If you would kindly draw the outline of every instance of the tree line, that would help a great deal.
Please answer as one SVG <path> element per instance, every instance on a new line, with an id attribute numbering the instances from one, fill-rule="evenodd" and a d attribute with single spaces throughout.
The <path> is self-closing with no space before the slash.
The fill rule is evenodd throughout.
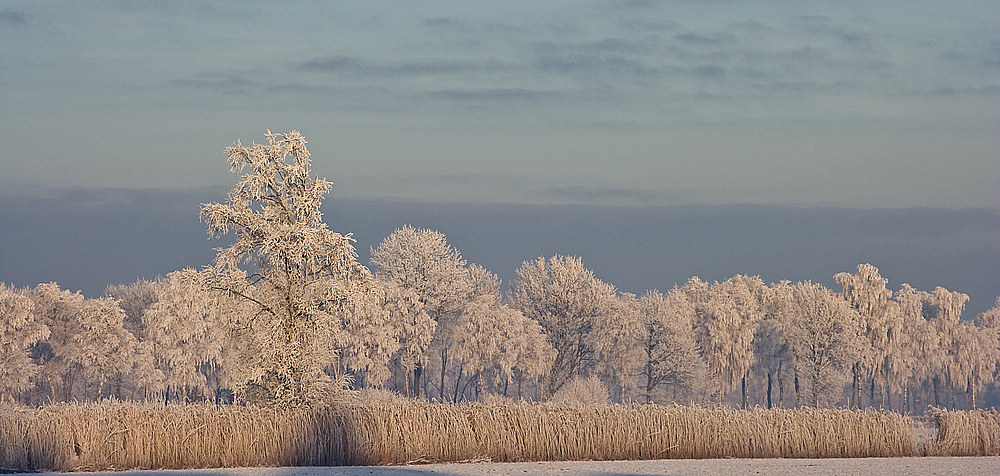
<path id="1" fill-rule="evenodd" d="M 21 290 L 0 283 L 0 388 L 2 399 L 30 404 L 103 399 L 310 404 L 347 389 L 378 388 L 442 403 L 502 398 L 533 400 L 588 399 L 641 402 L 780 407 L 872 406 L 906 412 L 927 407 L 975 408 L 1000 371 L 1000 304 L 968 321 L 960 317 L 969 296 L 939 287 L 927 293 L 904 284 L 896 292 L 870 263 L 834 276 L 839 292 L 811 282 L 764 283 L 760 277 L 739 275 L 711 284 L 696 277 L 666 292 L 650 291 L 640 296 L 622 292 L 595 277 L 579 257 L 555 255 L 523 262 L 506 294 L 496 274 L 466 261 L 439 231 L 403 226 L 371 250 L 370 267 L 359 264 L 351 236 L 330 231 L 323 221 L 319 206 L 332 184 L 312 175 L 305 140 L 299 133 L 275 134 L 267 132 L 267 143 L 244 146 L 238 141 L 227 149 L 233 173 L 245 172 L 225 203 L 204 204 L 201 214 L 213 235 L 235 234 L 234 243 L 218 249 L 215 263 L 202 270 L 184 269 L 156 279 L 108 287 L 102 298 L 90 299 L 49 282 Z"/>

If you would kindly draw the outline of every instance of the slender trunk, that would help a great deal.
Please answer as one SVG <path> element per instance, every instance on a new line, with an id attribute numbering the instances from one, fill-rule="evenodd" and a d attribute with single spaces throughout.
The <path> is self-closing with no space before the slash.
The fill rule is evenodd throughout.
<path id="1" fill-rule="evenodd" d="M 971 401 L 971 407 L 970 409 L 974 410 L 977 408 L 976 401 L 976 389 L 972 381 L 971 376 L 968 380 L 968 387 L 970 391 Z"/>
<path id="2" fill-rule="evenodd" d="M 812 378 L 811 387 L 811 401 L 812 399 L 811 406 L 814 408 L 819 408 L 820 390 L 820 370 L 818 366 L 814 368 Z"/>
<path id="3" fill-rule="evenodd" d="M 769 371 L 767 375 L 767 408 L 770 409 L 772 408 L 772 372 Z"/>
<path id="4" fill-rule="evenodd" d="M 881 394 L 880 398 L 881 398 L 880 408 L 888 407 L 887 409 L 891 411 L 891 398 L 889 394 L 889 388 L 887 379 L 882 383 L 884 383 Z"/>
<path id="5" fill-rule="evenodd" d="M 420 398 L 421 380 L 422 372 L 423 370 L 422 365 L 418 362 L 415 366 L 413 373 L 413 379 L 414 377 L 413 386 L 413 390 L 416 398 Z"/>
<path id="6" fill-rule="evenodd" d="M 853 407 L 860 408 L 861 406 L 861 390 L 859 370 L 858 365 L 860 364 L 856 363 L 852 366 L 853 381 L 852 384 L 852 391 Z"/>
<path id="7" fill-rule="evenodd" d="M 747 378 L 746 373 L 741 380 L 742 390 L 741 388 L 742 394 L 742 407 L 745 411 L 748 407 L 748 395 L 746 383 Z"/>
<path id="8" fill-rule="evenodd" d="M 460 365 L 457 373 L 455 385 L 454 396 L 452 402 L 457 403 L 458 401 L 459 390 L 464 368 L 464 363 Z"/>
<path id="9" fill-rule="evenodd" d="M 46 376 L 47 381 L 49 385 L 51 394 L 51 399 L 50 403 L 54 403 L 53 404 L 57 402 L 56 391 L 54 385 L 52 381 L 51 376 Z"/>
<path id="10" fill-rule="evenodd" d="M 443 403 L 445 400 L 445 378 L 446 374 L 447 354 L 447 350 L 443 349 L 441 352 L 441 365 L 439 395 L 440 401 Z"/>
<path id="11" fill-rule="evenodd" d="M 782 373 L 783 361 L 779 360 L 777 372 L 778 396 L 778 407 L 783 407 L 783 378 Z"/>
<path id="12" fill-rule="evenodd" d="M 873 373 L 871 380 L 870 391 L 870 406 L 874 407 L 875 405 L 875 377 Z"/>
<path id="13" fill-rule="evenodd" d="M 795 369 L 794 374 L 794 379 L 795 401 L 795 407 L 799 407 L 801 403 L 801 397 L 799 381 L 797 369 Z"/>

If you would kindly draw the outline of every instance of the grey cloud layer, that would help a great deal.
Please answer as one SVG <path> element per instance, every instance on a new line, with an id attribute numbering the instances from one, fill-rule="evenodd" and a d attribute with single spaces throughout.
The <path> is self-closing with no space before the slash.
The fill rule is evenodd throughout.
<path id="1" fill-rule="evenodd" d="M 758 97 L 763 94 L 811 91 L 850 90 L 883 94 L 900 94 L 911 81 L 913 72 L 892 54 L 890 41 L 876 36 L 870 19 L 860 17 L 839 21 L 823 16 L 801 16 L 780 25 L 769 25 L 756 20 L 693 30 L 667 18 L 656 19 L 634 18 L 601 25 L 608 35 L 583 34 L 595 26 L 578 25 L 578 33 L 553 32 L 553 26 L 507 26 L 522 32 L 474 55 L 430 47 L 420 60 L 391 61 L 331 51 L 329 55 L 300 61 L 293 70 L 300 73 L 313 73 L 308 80 L 322 82 L 318 72 L 361 81 L 388 81 L 416 77 L 445 78 L 464 87 L 417 91 L 413 94 L 446 99 L 479 99 L 493 95 L 525 96 L 524 92 L 540 90 L 527 84 L 549 83 L 547 90 L 577 90 L 595 87 L 618 89 L 638 86 L 659 91 L 654 94 L 700 94 L 696 97 Z M 421 22 L 427 28 L 466 35 L 469 44 L 495 31 L 495 24 L 478 24 L 449 17 L 434 17 Z M 977 88 L 989 90 L 994 84 L 984 84 L 950 91 L 957 93 Z M 929 93 L 942 88 L 926 83 L 922 88 Z M 487 81 L 495 86 L 482 88 Z"/>

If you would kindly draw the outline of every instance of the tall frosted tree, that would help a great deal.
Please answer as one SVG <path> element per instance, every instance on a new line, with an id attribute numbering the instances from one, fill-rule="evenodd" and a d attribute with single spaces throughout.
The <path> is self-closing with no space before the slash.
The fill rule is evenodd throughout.
<path id="1" fill-rule="evenodd" d="M 965 389 L 969 378 L 969 367 L 966 361 L 969 357 L 963 349 L 969 343 L 961 318 L 961 314 L 970 296 L 963 293 L 950 291 L 945 288 L 938 286 L 934 291 L 927 294 L 926 308 L 931 317 L 929 321 L 935 328 L 939 337 L 938 357 L 941 364 L 941 372 L 943 379 L 955 389 Z M 952 392 L 952 408 L 957 407 L 957 396 Z"/>
<path id="2" fill-rule="evenodd" d="M 29 351 L 32 345 L 48 337 L 49 331 L 47 327 L 35 321 L 32 312 L 34 305 L 32 301 L 12 287 L 0 282 L 0 403 L 31 387 L 31 380 L 38 372 L 38 366 L 32 362 Z"/>
<path id="3" fill-rule="evenodd" d="M 793 315 L 794 285 L 789 281 L 783 280 L 778 283 L 772 283 L 768 289 L 764 303 L 764 317 L 758 326 L 754 340 L 756 367 L 757 371 L 766 375 L 766 406 L 770 408 L 784 406 L 785 375 L 794 375 L 794 357 L 791 352 L 787 328 Z M 773 395 L 776 386 L 778 395 Z"/>
<path id="4" fill-rule="evenodd" d="M 139 345 L 140 350 L 153 359 L 154 367 L 162 377 L 158 383 L 164 392 L 164 400 L 170 400 L 171 390 L 177 399 L 185 400 L 190 393 L 205 395 L 209 391 L 207 375 L 201 370 L 203 366 L 220 366 L 223 339 L 219 313 L 213 305 L 212 297 L 205 287 L 202 275 L 192 268 L 169 273 L 156 289 L 155 301 L 142 313 L 143 332 Z"/>
<path id="5" fill-rule="evenodd" d="M 853 384 L 852 398 L 855 406 L 860 406 L 861 383 L 866 379 L 870 383 L 869 392 L 870 405 L 875 405 L 875 389 L 877 380 L 885 372 L 885 360 L 894 345 L 890 340 L 892 336 L 889 327 L 893 304 L 889 300 L 893 293 L 887 289 L 888 280 L 880 275 L 876 267 L 868 263 L 858 265 L 856 274 L 842 272 L 834 275 L 834 279 L 842 288 L 840 295 L 861 315 L 865 349 L 859 355 L 859 360 L 852 366 Z"/>
<path id="6" fill-rule="evenodd" d="M 899 307 L 899 314 L 902 321 L 902 330 L 907 344 L 900 348 L 899 359 L 908 365 L 910 376 L 908 382 L 903 384 L 902 391 L 903 408 L 910 403 L 911 386 L 916 389 L 928 386 L 936 386 L 934 382 L 943 367 L 942 355 L 940 351 L 940 337 L 936 328 L 930 323 L 925 315 L 925 304 L 929 298 L 929 293 L 917 290 L 905 282 L 895 294 L 894 299 Z"/>
<path id="7" fill-rule="evenodd" d="M 713 378 L 719 383 L 721 390 L 720 396 L 734 389 L 737 385 L 741 385 L 741 404 L 745 409 L 748 405 L 747 377 L 754 362 L 754 338 L 759 324 L 763 317 L 763 302 L 765 295 L 766 286 L 760 278 L 741 275 L 737 275 L 721 283 L 717 282 L 710 286 L 707 300 L 702 306 L 699 340 Z"/>
<path id="8" fill-rule="evenodd" d="M 379 281 L 383 291 L 383 298 L 382 307 L 388 311 L 390 321 L 395 328 L 399 346 L 393 358 L 398 369 L 402 369 L 403 379 L 403 391 L 408 396 L 416 396 L 420 384 L 412 378 L 414 369 L 427 367 L 427 350 L 434 336 L 436 322 L 429 317 L 420 298 L 414 290 L 401 287 L 396 283 L 384 281 Z"/>
<path id="9" fill-rule="evenodd" d="M 80 344 L 75 338 L 82 330 L 79 317 L 79 311 L 83 306 L 85 298 L 82 294 L 60 289 L 56 282 L 40 284 L 25 293 L 33 302 L 32 313 L 36 322 L 46 326 L 51 331 L 48 338 L 36 344 L 32 354 L 41 366 L 40 375 L 49 391 L 50 402 L 69 401 L 74 398 L 74 389 L 82 376 L 77 357 L 80 353 Z M 80 399 L 87 397 L 83 394 L 79 394 Z"/>
<path id="10" fill-rule="evenodd" d="M 785 329 L 799 380 L 805 390 L 800 403 L 814 407 L 829 406 L 839 401 L 852 364 L 857 360 L 860 351 L 861 317 L 849 304 L 821 285 L 805 282 L 792 286 L 791 303 L 786 309 L 789 314 Z"/>
<path id="11" fill-rule="evenodd" d="M 548 372 L 544 388 L 545 398 L 549 397 L 574 378 L 595 369 L 596 339 L 607 334 L 600 327 L 612 321 L 620 305 L 616 289 L 594 277 L 593 272 L 584 267 L 582 260 L 577 257 L 555 255 L 549 259 L 543 258 L 524 262 L 516 271 L 517 278 L 512 286 L 510 300 L 513 307 L 540 324 L 544 330 L 549 341 L 556 350 L 556 356 Z"/>
<path id="12" fill-rule="evenodd" d="M 434 355 L 437 371 L 433 378 L 437 387 L 437 397 L 444 400 L 446 396 L 446 376 L 459 359 L 454 355 L 466 333 L 460 320 L 464 307 L 474 293 L 474 283 L 466 262 L 461 256 L 460 252 L 449 244 L 444 234 L 434 230 L 416 228 L 406 225 L 392 233 L 371 251 L 371 263 L 378 278 L 401 288 L 413 291 L 419 298 L 427 315 L 435 322 L 433 338 L 427 352 Z M 429 383 L 424 378 L 425 365 L 430 363 L 427 358 L 418 358 L 413 361 L 413 388 L 418 391 Z"/>
<path id="13" fill-rule="evenodd" d="M 134 336 L 124 327 L 125 315 L 115 300 L 107 297 L 87 299 L 77 312 L 79 331 L 74 337 L 76 353 L 69 354 L 69 360 L 78 364 L 82 371 L 83 376 L 88 382 L 97 384 L 94 400 L 99 400 L 104 397 L 104 390 L 109 379 L 123 376 L 132 370 L 136 350 L 137 342 Z"/>
<path id="14" fill-rule="evenodd" d="M 969 382 L 973 392 L 972 402 L 975 407 L 975 392 L 988 383 L 995 383 L 997 378 L 1000 374 L 1000 298 L 997 298 L 994 307 L 977 315 L 975 323 L 978 328 L 977 335 L 982 352 L 977 368 L 972 373 L 973 375 Z"/>
<path id="15" fill-rule="evenodd" d="M 231 313 L 227 331 L 242 355 L 232 376 L 237 391 L 246 398 L 273 403 L 304 403 L 326 390 L 346 385 L 348 375 L 336 373 L 332 381 L 324 370 L 328 368 L 340 368 L 340 352 L 349 344 L 350 336 L 343 321 L 345 310 L 365 301 L 377 300 L 372 277 L 367 268 L 358 263 L 351 236 L 330 231 L 323 221 L 320 209 L 323 197 L 331 190 L 331 183 L 311 174 L 311 161 L 304 137 L 296 131 L 281 135 L 267 131 L 267 143 L 244 146 L 238 141 L 227 149 L 232 172 L 237 173 L 249 169 L 230 193 L 226 203 L 211 203 L 203 205 L 201 214 L 213 236 L 235 231 L 236 239 L 231 246 L 220 248 L 208 275 L 208 284 L 213 289 L 245 306 L 249 312 Z"/>
<path id="16" fill-rule="evenodd" d="M 689 395 L 707 375 L 707 365 L 699 353 L 694 330 L 694 307 L 683 292 L 676 287 L 665 295 L 656 291 L 647 292 L 636 302 L 642 326 L 641 343 L 636 347 L 642 351 L 639 372 L 640 395 L 648 403 L 659 400 L 656 396 L 664 393 L 664 387 L 672 387 L 675 402 L 678 394 L 682 392 Z"/>

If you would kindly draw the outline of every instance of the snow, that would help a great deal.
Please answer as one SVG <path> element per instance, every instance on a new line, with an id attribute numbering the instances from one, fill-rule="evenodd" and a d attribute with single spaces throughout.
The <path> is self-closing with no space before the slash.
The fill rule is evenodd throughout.
<path id="1" fill-rule="evenodd" d="M 165 470 L 87 473 L 87 476 L 339 476 L 409 476 L 432 475 L 470 476 L 479 475 L 507 476 L 520 475 L 718 475 L 795 475 L 862 474 L 866 476 L 935 475 L 1000 475 L 1000 457 L 923 457 L 916 458 L 779 459 L 733 459 L 567 462 L 429 464 L 425 465 L 393 466 L 246 468 L 231 468 L 188 470 Z"/>

